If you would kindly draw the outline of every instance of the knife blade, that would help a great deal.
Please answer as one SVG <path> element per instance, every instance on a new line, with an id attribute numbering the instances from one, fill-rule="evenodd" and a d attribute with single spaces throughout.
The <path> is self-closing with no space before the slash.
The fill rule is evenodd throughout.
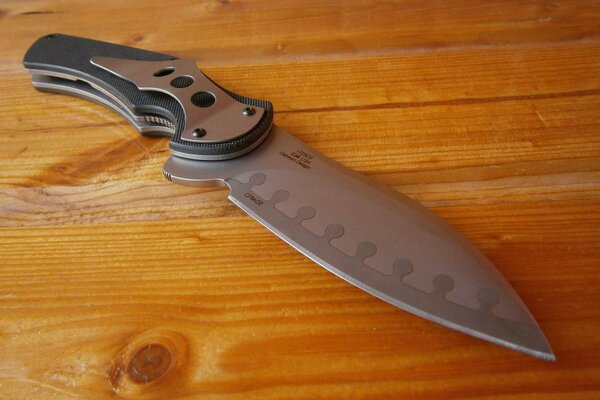
<path id="1" fill-rule="evenodd" d="M 74 95 L 97 102 L 121 114 L 143 135 L 170 136 L 171 157 L 166 161 L 163 171 L 166 178 L 174 183 L 191 186 L 221 185 L 229 188 L 229 199 L 249 215 L 310 259 L 345 280 L 377 297 L 411 313 L 470 335 L 546 360 L 554 360 L 555 356 L 539 325 L 506 279 L 476 247 L 446 222 L 413 200 L 333 161 L 272 123 L 273 109 L 271 102 L 241 96 L 220 87 L 197 69 L 194 61 L 178 59 L 172 56 L 109 43 L 57 34 L 43 36 L 31 46 L 24 58 L 24 65 L 31 74 L 34 87 L 40 90 Z"/>

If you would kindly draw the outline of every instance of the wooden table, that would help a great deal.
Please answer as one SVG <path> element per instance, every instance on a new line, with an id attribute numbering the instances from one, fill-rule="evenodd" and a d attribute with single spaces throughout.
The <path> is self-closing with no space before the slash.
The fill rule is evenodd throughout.
<path id="1" fill-rule="evenodd" d="M 331 1 L 176 1 L 151 3 L 140 1 L 38 1 L 0 1 L 0 75 L 2 123 L 0 153 L 0 399 L 127 398 L 160 399 L 413 399 L 600 399 L 600 2 L 596 1 Z M 71 97 L 36 93 L 20 61 L 34 39 L 51 31 L 90 37 L 193 58 L 211 78 L 235 92 L 274 101 L 276 122 L 325 154 L 417 199 L 454 224 L 494 262 L 530 307 L 554 348 L 558 361 L 552 364 L 489 344 L 412 316 L 349 285 L 297 253 L 227 201 L 224 190 L 184 188 L 165 181 L 160 170 L 169 153 L 166 139 L 141 138 L 121 117 L 97 105 Z"/>

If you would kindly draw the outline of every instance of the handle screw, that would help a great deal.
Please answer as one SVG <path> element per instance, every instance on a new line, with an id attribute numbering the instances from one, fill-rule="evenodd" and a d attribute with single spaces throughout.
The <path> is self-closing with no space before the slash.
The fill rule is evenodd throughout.
<path id="1" fill-rule="evenodd" d="M 247 117 L 254 115 L 256 112 L 255 108 L 251 107 L 247 107 L 243 110 L 242 114 Z"/>
<path id="2" fill-rule="evenodd" d="M 198 138 L 205 136 L 207 132 L 206 131 L 205 129 L 201 128 L 197 128 L 193 131 L 192 135 L 193 137 Z"/>

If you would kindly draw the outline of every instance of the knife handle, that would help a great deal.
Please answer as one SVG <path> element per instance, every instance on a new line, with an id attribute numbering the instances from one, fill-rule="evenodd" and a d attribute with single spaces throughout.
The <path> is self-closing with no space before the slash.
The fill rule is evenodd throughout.
<path id="1" fill-rule="evenodd" d="M 232 158 L 241 155 L 257 146 L 268 134 L 272 125 L 273 109 L 269 101 L 248 98 L 223 89 L 200 72 L 193 61 L 182 60 L 170 55 L 104 42 L 59 34 L 51 34 L 39 38 L 28 50 L 24 58 L 24 67 L 33 74 L 34 86 L 41 90 L 72 94 L 98 101 L 120 112 L 131 115 L 130 122 L 158 123 L 163 128 L 141 130 L 142 134 L 171 133 L 170 148 L 174 154 L 192 159 L 215 160 Z M 47 83 L 36 85 L 36 81 Z"/>

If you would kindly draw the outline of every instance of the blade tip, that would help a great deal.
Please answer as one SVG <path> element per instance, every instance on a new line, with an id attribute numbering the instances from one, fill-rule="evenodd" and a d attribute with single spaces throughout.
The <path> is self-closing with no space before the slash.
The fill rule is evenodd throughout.
<path id="1" fill-rule="evenodd" d="M 557 361 L 555 354 L 546 341 L 544 349 L 536 349 L 524 347 L 517 347 L 513 349 L 519 351 L 523 353 L 545 361 L 553 362 Z"/>
<path id="2" fill-rule="evenodd" d="M 550 352 L 541 352 L 537 354 L 533 355 L 540 359 L 551 362 L 556 362 L 557 360 L 555 354 L 550 349 Z"/>

